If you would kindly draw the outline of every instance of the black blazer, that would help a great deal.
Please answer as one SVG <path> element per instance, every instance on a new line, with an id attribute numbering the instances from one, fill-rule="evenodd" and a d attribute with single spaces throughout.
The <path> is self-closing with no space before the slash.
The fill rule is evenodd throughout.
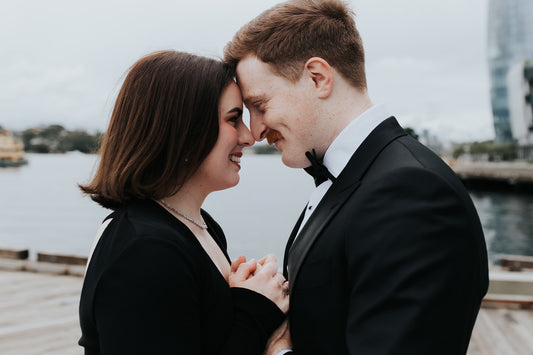
<path id="1" fill-rule="evenodd" d="M 451 169 L 435 154 L 404 132 L 392 116 L 379 125 L 365 140 L 328 191 L 292 245 L 304 214 L 295 226 L 286 249 L 284 270 L 291 286 L 289 320 L 295 353 L 307 355 L 316 354 L 434 354 L 465 354 L 481 301 L 488 288 L 488 270 L 486 248 L 480 221 L 467 191 Z"/>
<path id="2" fill-rule="evenodd" d="M 230 287 L 190 230 L 155 202 L 149 200 L 131 202 L 110 215 L 113 219 L 101 237 L 91 258 L 85 278 L 80 301 L 80 320 L 82 335 L 79 344 L 85 347 L 85 354 L 159 354 L 261 354 L 269 336 L 284 319 L 284 315 L 275 304 L 265 297 L 249 290 Z M 218 225 L 207 213 L 202 212 L 209 231 L 228 259 L 224 234 Z"/>

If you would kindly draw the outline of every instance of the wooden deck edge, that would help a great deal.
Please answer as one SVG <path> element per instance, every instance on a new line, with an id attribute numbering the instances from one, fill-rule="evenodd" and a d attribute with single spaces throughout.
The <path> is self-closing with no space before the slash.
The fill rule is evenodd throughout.
<path id="1" fill-rule="evenodd" d="M 86 266 L 88 258 L 86 257 L 71 255 L 55 254 L 37 252 L 37 261 L 42 262 L 55 263 L 62 264 L 75 265 L 79 265 Z"/>
<path id="2" fill-rule="evenodd" d="M 487 294 L 482 301 L 482 307 L 516 307 L 522 309 L 533 309 L 533 296 L 525 295 L 499 294 Z"/>
<path id="3" fill-rule="evenodd" d="M 29 250 L 27 249 L 10 249 L 0 248 L 0 258 L 15 259 L 17 260 L 28 259 L 29 255 Z"/>
<path id="4" fill-rule="evenodd" d="M 85 273 L 85 265 L 76 265 L 53 263 L 29 260 L 20 260 L 4 259 L 0 258 L 0 270 L 11 271 L 21 271 L 59 275 L 65 275 L 83 277 Z"/>
<path id="5" fill-rule="evenodd" d="M 529 256 L 515 255 L 502 255 L 499 259 L 500 266 L 504 269 L 511 271 L 521 271 L 524 269 L 533 269 L 533 257 Z"/>

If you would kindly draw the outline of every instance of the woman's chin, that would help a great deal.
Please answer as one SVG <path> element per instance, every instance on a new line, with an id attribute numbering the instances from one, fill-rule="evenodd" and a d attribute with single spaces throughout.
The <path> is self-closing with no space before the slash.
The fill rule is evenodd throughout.
<path id="1" fill-rule="evenodd" d="M 237 174 L 235 179 L 229 184 L 231 185 L 226 188 L 231 188 L 237 186 L 240 180 L 240 176 Z"/>
<path id="2" fill-rule="evenodd" d="M 227 189 L 232 188 L 238 185 L 240 179 L 239 175 L 235 175 L 237 176 L 231 180 L 226 181 L 223 185 L 221 184 L 219 184 L 218 188 L 217 188 L 212 191 L 221 191 Z"/>

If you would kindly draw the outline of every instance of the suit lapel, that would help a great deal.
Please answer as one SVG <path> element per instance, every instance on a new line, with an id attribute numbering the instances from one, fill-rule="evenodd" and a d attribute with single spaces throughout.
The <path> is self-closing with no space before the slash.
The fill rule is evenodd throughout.
<path id="1" fill-rule="evenodd" d="M 288 258 L 289 252 L 291 248 L 295 238 L 298 232 L 303 219 L 305 214 L 305 211 L 307 207 L 307 205 L 306 205 L 299 218 L 291 233 L 285 248 L 283 263 L 283 274 L 286 280 L 287 278 L 288 280 L 288 273 L 287 268 Z"/>
<path id="2" fill-rule="evenodd" d="M 294 243 L 293 242 L 303 217 L 302 215 L 293 230 L 285 251 L 284 268 L 286 275 L 291 285 L 294 285 L 303 261 L 314 243 L 330 220 L 359 186 L 362 178 L 369 167 L 383 149 L 395 139 L 406 134 L 394 117 L 390 117 L 377 126 L 356 151 L 336 180 L 329 189 L 301 231 Z"/>

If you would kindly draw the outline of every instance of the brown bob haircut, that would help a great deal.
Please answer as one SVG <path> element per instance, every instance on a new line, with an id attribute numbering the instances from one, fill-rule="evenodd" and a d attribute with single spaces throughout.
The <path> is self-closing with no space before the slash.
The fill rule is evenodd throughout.
<path id="1" fill-rule="evenodd" d="M 173 51 L 163 51 L 150 54 L 142 58 L 131 67 L 120 90 L 113 110 L 108 129 L 104 137 L 100 151 L 100 162 L 92 181 L 86 185 L 80 185 L 81 190 L 105 208 L 116 209 L 126 202 L 136 199 L 159 199 L 176 193 L 187 179 L 193 175 L 216 143 L 219 129 L 218 116 L 219 97 L 234 77 L 234 71 L 220 61 L 185 53 Z"/>
<path id="2" fill-rule="evenodd" d="M 263 62 L 271 64 L 271 68 L 279 75 L 293 82 L 297 81 L 301 76 L 306 61 L 312 57 L 320 57 L 324 59 L 333 67 L 354 87 L 360 89 L 366 89 L 366 79 L 364 65 L 364 53 L 362 41 L 356 28 L 353 13 L 344 2 L 336 0 L 294 0 L 279 4 L 264 12 L 240 29 L 226 46 L 224 50 L 224 61 L 235 68 L 239 61 L 250 54 L 254 55 Z"/>

